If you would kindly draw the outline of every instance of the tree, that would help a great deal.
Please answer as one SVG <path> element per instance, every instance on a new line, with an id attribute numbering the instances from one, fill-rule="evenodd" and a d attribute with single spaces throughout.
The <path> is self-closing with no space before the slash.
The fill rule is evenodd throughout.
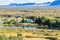
<path id="1" fill-rule="evenodd" d="M 29 19 L 31 19 L 35 21 L 37 18 L 36 16 L 30 16 Z"/>
<path id="2" fill-rule="evenodd" d="M 56 19 L 55 28 L 60 29 L 60 19 Z"/>
<path id="3" fill-rule="evenodd" d="M 53 17 L 46 16 L 41 18 L 42 22 L 42 23 L 44 26 L 47 25 L 49 29 L 50 28 L 53 29 L 56 22 L 56 19 Z"/>
<path id="4" fill-rule="evenodd" d="M 35 22 L 36 23 L 40 25 L 41 23 L 42 25 L 42 21 L 40 17 L 38 17 Z"/>

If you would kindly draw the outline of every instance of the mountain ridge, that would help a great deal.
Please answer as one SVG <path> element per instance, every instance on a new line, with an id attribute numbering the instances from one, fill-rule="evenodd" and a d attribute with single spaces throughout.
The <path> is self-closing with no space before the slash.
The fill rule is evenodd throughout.
<path id="1" fill-rule="evenodd" d="M 47 2 L 45 3 L 21 3 L 23 4 L 19 3 L 12 3 L 6 6 L 47 6 L 49 3 L 49 6 L 51 2 Z"/>
<path id="2" fill-rule="evenodd" d="M 1 5 L 4 6 L 59 6 L 60 4 L 60 0 L 56 0 L 56 1 L 51 2 L 39 3 L 13 3 L 6 5 Z"/>
<path id="3" fill-rule="evenodd" d="M 57 0 L 55 1 L 50 4 L 51 6 L 55 6 L 60 5 L 60 0 Z"/>

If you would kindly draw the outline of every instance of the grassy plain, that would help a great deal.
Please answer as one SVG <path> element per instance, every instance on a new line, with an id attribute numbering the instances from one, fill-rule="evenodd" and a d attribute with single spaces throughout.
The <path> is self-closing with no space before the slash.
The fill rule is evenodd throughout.
<path id="1" fill-rule="evenodd" d="M 41 29 L 37 30 L 39 29 L 33 30 L 34 29 L 29 30 L 29 28 L 27 31 L 27 29 L 13 28 L 0 28 L 0 35 L 7 37 L 11 37 L 9 36 L 13 37 L 17 37 L 19 33 L 20 34 L 24 37 L 22 38 L 28 38 L 31 40 L 33 39 L 30 39 L 31 38 L 39 38 L 37 40 L 40 38 L 50 38 L 56 40 L 54 39 L 59 40 L 60 40 L 60 30 L 56 30 L 48 29 Z M 12 15 L 13 17 L 17 15 L 21 16 L 21 17 L 34 16 L 51 16 L 53 20 L 53 17 L 60 17 L 60 9 L 57 10 L 53 9 L 33 9 L 35 10 L 31 9 L 20 9 L 20 7 L 17 8 L 0 8 L 0 17 L 2 17 L 2 18 L 8 15 Z M 27 40 L 29 39 L 26 39 Z M 36 39 L 34 39 L 34 40 L 35 40 Z M 24 39 L 24 40 L 25 40 L 25 39 Z"/>
<path id="2" fill-rule="evenodd" d="M 45 38 L 49 39 L 49 38 L 53 39 L 56 38 L 56 40 L 58 40 L 59 39 L 60 40 L 60 32 L 59 30 L 55 30 L 43 29 L 36 30 L 30 29 L 29 30 L 18 28 L 0 28 L 0 35 L 7 37 L 11 37 L 9 36 L 13 37 L 17 37 L 19 33 L 20 34 L 24 37 L 22 38 L 29 39 L 31 38 L 34 39 L 36 38 L 38 40 L 40 38 Z"/>
<path id="3" fill-rule="evenodd" d="M 10 15 L 14 16 L 18 15 L 23 16 L 55 16 L 53 17 L 57 16 L 60 17 L 60 8 L 56 7 L 55 9 L 55 7 L 51 8 L 46 7 L 45 9 L 44 7 L 40 8 L 41 7 L 34 9 L 36 8 L 30 7 L 26 8 L 28 7 L 13 7 L 11 8 L 0 8 L 0 15 Z"/>

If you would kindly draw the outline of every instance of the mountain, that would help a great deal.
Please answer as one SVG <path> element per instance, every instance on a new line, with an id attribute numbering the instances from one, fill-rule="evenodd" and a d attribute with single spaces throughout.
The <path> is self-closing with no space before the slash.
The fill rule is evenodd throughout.
<path id="1" fill-rule="evenodd" d="M 52 2 L 51 2 L 39 3 L 13 3 L 6 5 L 0 5 L 1 6 L 60 6 L 60 0 L 56 0 Z"/>
<path id="2" fill-rule="evenodd" d="M 56 6 L 60 5 L 60 0 L 57 0 L 53 2 L 49 5 L 52 6 Z"/>
<path id="3" fill-rule="evenodd" d="M 51 2 L 47 2 L 45 3 L 21 3 L 23 4 L 19 3 L 12 3 L 7 6 L 46 6 L 50 5 Z"/>
<path id="4" fill-rule="evenodd" d="M 34 5 L 36 3 L 21 3 L 23 4 L 19 3 L 12 3 L 7 6 L 23 6 L 30 5 Z"/>
<path id="5" fill-rule="evenodd" d="M 46 2 L 44 3 L 37 3 L 34 5 L 39 6 L 48 6 L 52 3 L 50 2 Z"/>
<path id="6" fill-rule="evenodd" d="M 60 1 L 58 0 L 57 1 L 51 2 L 39 3 L 13 3 L 6 5 L 1 5 L 4 6 L 53 6 L 58 5 L 56 6 L 60 5 Z"/>
<path id="7" fill-rule="evenodd" d="M 45 4 L 51 4 L 53 2 L 44 2 L 46 3 L 42 3 Z"/>

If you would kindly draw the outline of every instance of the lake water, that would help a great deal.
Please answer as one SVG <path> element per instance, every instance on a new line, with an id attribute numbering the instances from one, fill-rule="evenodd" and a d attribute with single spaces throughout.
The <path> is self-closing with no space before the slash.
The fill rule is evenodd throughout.
<path id="1" fill-rule="evenodd" d="M 0 28 L 19 28 L 30 29 L 36 29 L 36 27 L 28 26 L 22 27 L 24 26 L 9 26 L 3 27 L 5 26 L 0 26 Z"/>

